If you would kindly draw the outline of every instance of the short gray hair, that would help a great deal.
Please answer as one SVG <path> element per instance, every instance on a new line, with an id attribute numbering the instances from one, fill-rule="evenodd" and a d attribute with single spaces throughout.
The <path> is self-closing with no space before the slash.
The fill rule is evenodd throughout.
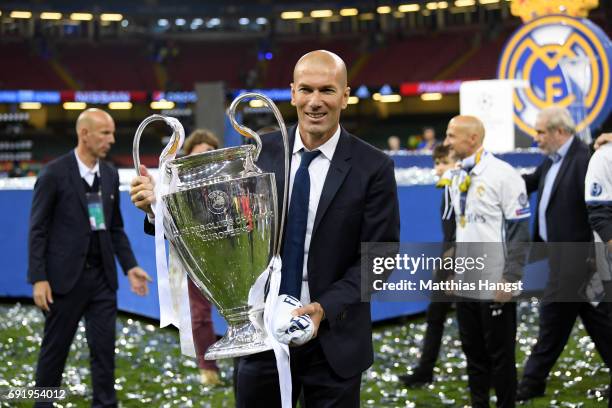
<path id="1" fill-rule="evenodd" d="M 556 106 L 552 106 L 544 109 L 539 113 L 547 119 L 547 123 L 546 127 L 548 131 L 559 129 L 564 130 L 571 134 L 575 134 L 575 124 L 568 109 L 562 107 Z"/>

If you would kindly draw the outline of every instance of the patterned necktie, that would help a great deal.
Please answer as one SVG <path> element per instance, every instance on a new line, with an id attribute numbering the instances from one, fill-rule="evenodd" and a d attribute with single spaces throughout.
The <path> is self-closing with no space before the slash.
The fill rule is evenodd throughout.
<path id="1" fill-rule="evenodd" d="M 282 254 L 282 270 L 279 294 L 285 294 L 293 296 L 300 300 L 303 269 L 305 236 L 307 225 L 310 189 L 310 176 L 308 168 L 313 159 L 319 155 L 321 151 L 317 150 L 311 152 L 303 151 L 300 164 L 294 178 L 288 215 Z"/>

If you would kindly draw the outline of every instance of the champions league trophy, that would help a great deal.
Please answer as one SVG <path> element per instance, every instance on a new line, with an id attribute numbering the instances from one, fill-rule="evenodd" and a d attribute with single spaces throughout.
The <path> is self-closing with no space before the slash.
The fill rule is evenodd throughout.
<path id="1" fill-rule="evenodd" d="M 285 147 L 285 173 L 288 169 L 288 142 L 286 126 L 278 109 L 268 97 L 256 93 L 246 93 L 236 98 L 229 107 L 228 114 L 234 128 L 243 135 L 254 139 L 257 144 L 225 148 L 175 159 L 174 157 L 183 144 L 184 132 L 182 125 L 174 118 L 154 114 L 141 123 L 135 135 L 133 149 L 134 164 L 139 175 L 139 141 L 145 127 L 153 121 L 165 121 L 174 131 L 170 141 L 160 156 L 160 170 L 155 207 L 156 221 L 156 235 L 165 233 L 165 237 L 176 249 L 181 263 L 190 278 L 200 290 L 217 308 L 228 324 L 227 333 L 207 350 L 205 358 L 209 360 L 241 356 L 261 352 L 270 349 L 261 326 L 250 322 L 249 313 L 263 313 L 263 308 L 255 312 L 249 305 L 249 293 L 256 281 L 266 281 L 268 264 L 274 255 L 278 255 L 287 197 L 283 197 L 283 212 L 279 218 L 275 174 L 263 172 L 255 165 L 262 148 L 261 139 L 254 131 L 237 123 L 235 119 L 235 110 L 243 99 L 261 99 L 270 107 L 279 123 Z M 162 234 L 156 248 L 158 253 L 162 247 L 164 266 L 165 262 L 165 250 Z M 157 231 L 162 222 L 158 217 L 163 217 L 163 232 Z M 160 259 L 157 254 L 158 272 Z"/>

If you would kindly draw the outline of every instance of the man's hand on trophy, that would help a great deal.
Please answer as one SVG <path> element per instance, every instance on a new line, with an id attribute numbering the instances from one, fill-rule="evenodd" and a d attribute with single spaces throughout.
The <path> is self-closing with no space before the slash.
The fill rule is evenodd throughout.
<path id="1" fill-rule="evenodd" d="M 131 200 L 135 205 L 138 208 L 150 215 L 153 216 L 152 204 L 155 202 L 155 183 L 153 178 L 144 165 L 140 165 L 140 171 L 141 175 L 134 178 L 131 183 L 130 194 Z"/>

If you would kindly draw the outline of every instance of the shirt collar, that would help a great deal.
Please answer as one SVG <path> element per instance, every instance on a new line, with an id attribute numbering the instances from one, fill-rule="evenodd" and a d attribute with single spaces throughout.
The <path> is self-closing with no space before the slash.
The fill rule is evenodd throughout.
<path id="1" fill-rule="evenodd" d="M 558 154 L 563 158 L 565 157 L 573 141 L 575 136 L 572 136 L 558 149 L 556 153 Z"/>
<path id="2" fill-rule="evenodd" d="M 81 177 L 84 177 L 89 174 L 96 175 L 94 174 L 99 174 L 99 162 L 97 159 L 96 163 L 93 168 L 90 168 L 85 165 L 80 159 L 75 148 L 74 152 L 77 162 L 79 170 Z"/>
<path id="3" fill-rule="evenodd" d="M 316 149 L 322 152 L 320 153 L 330 161 L 331 161 L 333 157 L 335 151 L 340 137 L 341 128 L 339 124 L 337 129 L 330 139 Z M 292 153 L 294 154 L 298 152 L 303 149 L 307 150 L 303 144 L 299 130 L 299 126 L 296 126 L 295 139 Z"/>
<path id="4" fill-rule="evenodd" d="M 485 165 L 489 154 L 482 146 L 475 153 L 461 161 L 461 167 L 464 169 L 470 169 L 467 171 L 477 175 L 481 172 Z M 480 159 L 478 163 L 476 163 L 476 158 L 480 151 Z"/>

